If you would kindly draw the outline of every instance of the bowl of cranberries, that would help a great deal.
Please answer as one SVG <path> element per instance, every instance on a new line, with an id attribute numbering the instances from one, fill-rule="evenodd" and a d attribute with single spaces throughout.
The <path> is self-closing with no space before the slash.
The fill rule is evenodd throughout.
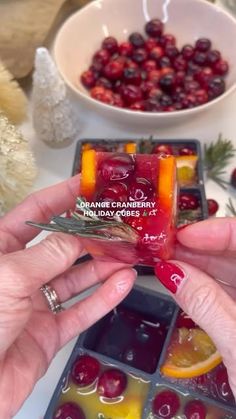
<path id="1" fill-rule="evenodd" d="M 236 36 L 236 21 L 224 11 L 208 2 L 200 0 L 171 0 L 167 7 L 165 1 L 147 0 L 95 0 L 71 16 L 60 29 L 55 40 L 54 51 L 55 61 L 62 76 L 83 106 L 101 114 L 110 120 L 122 123 L 127 123 L 132 127 L 152 128 L 165 124 L 184 122 L 188 118 L 212 107 L 232 93 L 236 86 L 236 49 L 231 46 Z"/>

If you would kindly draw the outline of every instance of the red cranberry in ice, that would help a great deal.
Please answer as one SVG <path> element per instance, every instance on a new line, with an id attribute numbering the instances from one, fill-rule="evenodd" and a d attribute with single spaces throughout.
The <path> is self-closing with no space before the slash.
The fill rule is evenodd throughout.
<path id="1" fill-rule="evenodd" d="M 157 42 L 156 39 L 152 38 L 148 38 L 145 42 L 145 48 L 148 49 L 146 50 L 150 52 L 153 48 L 157 46 Z"/>
<path id="2" fill-rule="evenodd" d="M 176 79 L 175 74 L 171 73 L 170 73 L 161 77 L 159 81 L 159 84 L 162 90 L 168 93 L 172 91 L 176 85 Z"/>
<path id="3" fill-rule="evenodd" d="M 224 76 L 228 73 L 229 69 L 229 65 L 227 61 L 223 60 L 220 60 L 216 62 L 213 68 L 215 73 L 219 75 Z"/>
<path id="4" fill-rule="evenodd" d="M 126 202 L 127 200 L 127 186 L 124 184 L 120 182 L 114 182 L 103 189 L 103 190 L 98 196 L 98 200 L 101 202 Z"/>
<path id="5" fill-rule="evenodd" d="M 132 44 L 131 43 L 131 42 L 126 41 L 128 42 L 124 42 L 119 45 L 119 53 L 121 56 L 130 57 L 132 55 L 133 51 L 133 49 L 134 49 Z"/>
<path id="6" fill-rule="evenodd" d="M 162 47 L 158 46 L 155 47 L 151 50 L 149 55 L 150 57 L 150 59 L 155 60 L 157 62 L 158 62 L 160 58 L 164 55 L 164 51 Z"/>
<path id="7" fill-rule="evenodd" d="M 167 144 L 158 144 L 153 147 L 152 153 L 157 154 L 162 153 L 160 154 L 173 155 L 173 150 L 171 146 Z"/>
<path id="8" fill-rule="evenodd" d="M 207 60 L 207 56 L 205 52 L 202 52 L 198 50 L 197 49 L 194 53 L 193 59 L 194 63 L 200 66 L 201 66 L 205 65 Z"/>
<path id="9" fill-rule="evenodd" d="M 101 86 L 105 88 L 106 89 L 112 89 L 112 85 L 111 81 L 104 77 L 100 77 L 96 82 L 96 86 Z"/>
<path id="10" fill-rule="evenodd" d="M 185 405 L 184 412 L 186 419 L 206 419 L 207 411 L 205 406 L 201 401 L 197 400 L 191 400 Z"/>
<path id="11" fill-rule="evenodd" d="M 134 47 L 136 48 L 140 48 L 145 46 L 145 42 L 144 38 L 140 33 L 136 32 L 133 33 L 129 36 L 129 40 Z"/>
<path id="12" fill-rule="evenodd" d="M 179 51 L 178 49 L 175 45 L 169 44 L 168 44 L 165 49 L 165 55 L 169 58 L 171 59 L 169 60 L 173 60 L 179 55 Z"/>
<path id="13" fill-rule="evenodd" d="M 225 367 L 223 365 L 217 372 L 215 380 L 216 380 L 217 387 L 217 391 L 220 398 L 228 402 L 232 402 L 234 401 L 234 397 L 231 389 L 229 383 L 227 371 Z"/>
<path id="14" fill-rule="evenodd" d="M 187 60 L 191 60 L 193 58 L 194 52 L 194 48 L 190 45 L 184 45 L 181 51 L 182 56 Z"/>
<path id="15" fill-rule="evenodd" d="M 223 78 L 219 76 L 214 76 L 216 77 L 212 77 L 208 84 L 208 90 L 209 98 L 212 99 L 213 99 L 219 96 L 225 92 L 225 82 Z"/>
<path id="16" fill-rule="evenodd" d="M 119 79 L 122 75 L 123 74 L 124 64 L 123 65 L 121 61 L 116 60 L 108 62 L 104 68 L 104 76 L 108 78 L 110 80 L 115 80 Z"/>
<path id="17" fill-rule="evenodd" d="M 179 398 L 175 392 L 168 390 L 164 390 L 156 396 L 153 402 L 152 409 L 154 414 L 159 418 L 171 419 L 172 417 L 176 415 L 180 407 L 180 402 Z"/>
<path id="18" fill-rule="evenodd" d="M 159 59 L 158 64 L 160 68 L 167 68 L 171 67 L 171 63 L 170 58 L 166 56 L 163 56 Z"/>
<path id="19" fill-rule="evenodd" d="M 159 70 L 153 70 L 149 72 L 148 75 L 148 81 L 150 81 L 157 85 L 157 83 L 158 83 L 161 76 L 161 71 Z"/>
<path id="20" fill-rule="evenodd" d="M 199 51 L 204 52 L 209 51 L 209 50 L 211 47 L 211 41 L 209 39 L 205 38 L 201 38 L 197 40 L 195 44 L 195 48 Z"/>
<path id="21" fill-rule="evenodd" d="M 117 369 L 113 368 L 112 368 L 103 372 L 99 378 L 97 390 L 99 395 L 104 397 L 107 398 L 116 398 L 122 395 L 122 394 L 125 390 L 127 385 L 127 376 L 121 371 Z"/>
<path id="22" fill-rule="evenodd" d="M 135 102 L 142 100 L 142 92 L 140 87 L 139 86 L 135 86 L 131 84 L 127 84 L 129 85 L 123 85 L 121 88 L 121 95 L 124 101 L 129 105 L 130 105 Z"/>
<path id="23" fill-rule="evenodd" d="M 110 36 L 108 37 L 107 37 L 103 40 L 102 45 L 103 48 L 109 51 L 110 54 L 113 54 L 117 52 L 118 50 L 118 43 L 116 39 L 114 37 Z"/>
<path id="24" fill-rule="evenodd" d="M 191 193 L 183 192 L 185 193 L 180 193 L 179 199 L 179 203 L 178 203 L 180 211 L 181 210 L 194 210 L 199 208 L 199 201 L 197 196 Z"/>
<path id="25" fill-rule="evenodd" d="M 86 70 L 88 71 L 84 71 L 81 76 L 81 81 L 85 88 L 89 89 L 95 86 L 96 80 L 97 78 L 94 72 L 90 70 Z"/>
<path id="26" fill-rule="evenodd" d="M 176 71 L 185 71 L 187 68 L 187 62 L 185 58 L 181 55 L 178 56 L 174 59 L 173 66 L 174 67 Z"/>
<path id="27" fill-rule="evenodd" d="M 153 197 L 154 191 L 153 185 L 147 180 L 142 178 L 137 178 L 136 180 L 132 182 L 129 186 L 129 200 L 132 201 L 145 201 L 150 199 Z"/>
<path id="28" fill-rule="evenodd" d="M 103 66 L 104 65 L 107 64 L 110 58 L 110 54 L 107 49 L 102 49 L 98 51 L 94 54 L 93 61 L 96 62 L 101 62 Z"/>
<path id="29" fill-rule="evenodd" d="M 71 373 L 71 377 L 74 383 L 82 387 L 88 386 L 94 382 L 98 376 L 100 371 L 100 365 L 99 361 L 92 357 L 88 355 L 83 355 L 78 358 L 73 365 Z"/>
<path id="30" fill-rule="evenodd" d="M 211 67 L 205 67 L 200 70 L 200 71 L 195 74 L 195 78 L 202 86 L 206 87 L 208 84 L 213 75 L 213 71 Z"/>
<path id="31" fill-rule="evenodd" d="M 56 411 L 53 416 L 53 419 L 85 419 L 85 415 L 82 410 L 77 404 L 70 402 L 68 402 L 58 407 Z"/>
<path id="32" fill-rule="evenodd" d="M 133 158 L 130 155 L 121 153 L 120 154 L 116 154 L 103 160 L 100 165 L 99 170 L 101 176 L 105 182 L 127 180 L 131 178 L 134 173 L 135 167 L 135 163 Z"/>
<path id="33" fill-rule="evenodd" d="M 209 216 L 211 216 L 215 215 L 219 208 L 219 205 L 216 200 L 212 199 L 207 199 L 208 209 Z"/>
<path id="34" fill-rule="evenodd" d="M 188 316 L 185 312 L 181 311 L 177 318 L 176 323 L 176 328 L 183 328 L 192 329 L 197 327 L 196 323 Z"/>
<path id="35" fill-rule="evenodd" d="M 181 147 L 178 151 L 178 154 L 182 156 L 189 156 L 194 155 L 196 154 L 194 150 L 191 148 L 187 146 L 185 146 Z"/>
<path id="36" fill-rule="evenodd" d="M 158 42 L 160 45 L 165 47 L 166 46 L 171 44 L 172 45 L 176 45 L 176 39 L 174 35 L 170 34 L 164 34 L 159 38 Z"/>
<path id="37" fill-rule="evenodd" d="M 148 72 L 153 71 L 151 70 L 156 70 L 157 68 L 157 66 L 156 61 L 152 60 L 146 60 L 142 65 L 142 69 Z"/>
<path id="38" fill-rule="evenodd" d="M 232 171 L 230 179 L 230 183 L 233 188 L 236 188 L 236 168 Z"/>
<path id="39" fill-rule="evenodd" d="M 204 89 L 200 89 L 195 92 L 195 96 L 198 104 L 200 105 L 204 104 L 208 102 L 208 94 L 206 90 Z"/>
<path id="40" fill-rule="evenodd" d="M 124 71 L 123 75 L 123 79 L 126 84 L 129 84 L 140 85 L 142 78 L 140 69 L 130 68 L 125 68 Z"/>
<path id="41" fill-rule="evenodd" d="M 146 23 L 145 28 L 146 33 L 151 37 L 158 37 L 162 34 L 163 30 L 164 27 L 162 21 L 158 19 L 152 19 L 152 20 Z"/>
<path id="42" fill-rule="evenodd" d="M 137 111 L 144 111 L 145 109 L 145 105 L 144 101 L 137 101 L 139 102 L 135 102 L 131 104 L 129 108 L 132 110 Z"/>
<path id="43" fill-rule="evenodd" d="M 211 66 L 214 66 L 221 58 L 221 53 L 219 51 L 215 50 L 210 50 L 209 52 L 208 50 L 207 57 L 207 64 Z"/>
<path id="44" fill-rule="evenodd" d="M 146 49 L 144 48 L 136 48 L 133 53 L 132 56 L 133 61 L 140 65 L 146 61 L 148 57 L 148 53 Z"/>

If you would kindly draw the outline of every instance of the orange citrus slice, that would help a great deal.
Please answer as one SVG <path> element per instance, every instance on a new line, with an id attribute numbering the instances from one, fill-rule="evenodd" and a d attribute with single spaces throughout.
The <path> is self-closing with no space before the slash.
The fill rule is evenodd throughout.
<path id="1" fill-rule="evenodd" d="M 126 153 L 135 154 L 137 151 L 137 144 L 133 142 L 132 142 L 125 144 L 124 149 Z"/>
<path id="2" fill-rule="evenodd" d="M 89 150 L 85 150 L 82 152 L 81 169 L 81 175 L 80 194 L 87 199 L 91 198 L 91 197 L 95 191 L 96 185 L 96 168 L 97 164 L 96 157 L 96 153 L 94 150 L 90 149 Z"/>
<path id="3" fill-rule="evenodd" d="M 190 155 L 192 156 L 176 156 L 177 174 L 177 179 L 181 187 L 182 186 L 186 186 L 196 182 L 196 168 L 198 160 L 198 156 L 194 155 Z"/>
<path id="4" fill-rule="evenodd" d="M 169 155 L 165 155 L 160 157 L 159 163 L 158 186 L 158 194 L 160 205 L 164 207 L 165 209 L 169 210 L 173 209 L 173 207 L 175 196 L 175 190 L 176 168 L 176 161 L 174 156 Z"/>
<path id="5" fill-rule="evenodd" d="M 192 329 L 181 328 L 176 330 L 174 334 L 168 350 L 167 358 L 161 368 L 162 373 L 167 376 L 177 378 L 193 378 L 207 373 L 221 363 L 222 359 L 210 337 L 200 328 Z"/>

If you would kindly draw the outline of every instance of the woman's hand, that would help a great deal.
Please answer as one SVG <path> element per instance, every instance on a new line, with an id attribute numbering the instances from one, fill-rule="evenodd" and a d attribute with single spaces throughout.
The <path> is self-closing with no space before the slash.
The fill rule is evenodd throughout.
<path id="1" fill-rule="evenodd" d="M 184 311 L 201 327 L 206 331 L 215 343 L 223 358 L 224 363 L 228 371 L 229 379 L 234 396 L 236 397 L 236 307 L 235 299 L 236 295 L 236 219 L 230 218 L 215 218 L 191 225 L 179 231 L 178 236 L 179 245 L 176 252 L 176 261 L 164 262 L 157 264 L 156 273 L 161 282 L 174 294 L 174 298 Z"/>
<path id="2" fill-rule="evenodd" d="M 0 405 L 1 419 L 9 419 L 15 414 L 32 390 L 36 382 L 46 371 L 52 359 L 60 348 L 111 310 L 128 294 L 132 287 L 136 276 L 135 271 L 119 263 L 104 263 L 96 261 L 90 261 L 76 266 L 72 265 L 84 251 L 78 238 L 60 233 L 51 234 L 40 243 L 25 249 L 26 244 L 38 234 L 38 230 L 25 225 L 25 221 L 31 219 L 47 223 L 53 215 L 61 214 L 69 208 L 73 207 L 79 188 L 79 181 L 77 176 L 58 185 L 33 194 L 11 212 L 0 220 Z M 64 302 L 88 288 L 96 284 L 101 284 L 93 294 L 64 311 L 54 315 L 49 309 L 45 297 L 39 289 L 44 283 L 49 283 L 55 289 L 60 301 Z"/>

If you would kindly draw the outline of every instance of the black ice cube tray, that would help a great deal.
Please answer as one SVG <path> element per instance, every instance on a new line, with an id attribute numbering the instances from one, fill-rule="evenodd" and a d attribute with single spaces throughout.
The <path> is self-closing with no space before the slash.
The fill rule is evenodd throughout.
<path id="1" fill-rule="evenodd" d="M 129 361 L 124 361 L 121 359 L 117 359 L 117 354 L 111 349 L 112 357 L 108 354 L 104 355 L 102 350 L 101 341 L 104 337 L 104 330 L 109 314 L 99 321 L 85 332 L 81 334 L 75 345 L 73 350 L 56 387 L 46 413 L 44 419 L 53 419 L 54 412 L 61 403 L 60 398 L 63 391 L 67 388 L 72 367 L 75 361 L 80 355 L 87 354 L 95 358 L 105 365 L 114 367 L 122 371 L 128 375 L 135 376 L 147 384 L 147 394 L 143 403 L 142 416 L 137 418 L 132 415 L 132 419 L 160 419 L 159 417 L 152 414 L 152 407 L 154 398 L 159 391 L 166 390 L 172 390 L 180 397 L 182 407 L 179 410 L 177 415 L 172 419 L 187 419 L 183 414 L 184 407 L 189 400 L 200 400 L 205 406 L 209 414 L 206 418 L 215 419 L 236 419 L 236 408 L 210 398 L 197 391 L 193 391 L 179 384 L 172 383 L 161 374 L 160 368 L 166 356 L 168 346 L 175 327 L 177 318 L 179 313 L 179 309 L 170 297 L 137 285 L 117 308 L 133 311 L 140 314 L 143 318 L 151 318 L 153 322 L 159 322 L 167 325 L 167 330 L 159 357 L 156 361 L 155 367 L 149 372 L 145 371 L 145 364 L 141 369 L 129 365 Z M 115 344 L 122 345 L 124 331 L 120 327 L 115 337 L 112 330 L 107 332 L 106 338 L 109 342 L 109 334 Z M 147 360 L 149 358 L 150 352 L 148 352 Z M 114 416 L 108 419 L 116 419 Z M 92 419 L 98 419 L 97 416 Z M 100 347 L 100 350 L 95 349 Z"/>
<path id="2" fill-rule="evenodd" d="M 143 153 L 148 154 L 152 152 L 153 147 L 159 144 L 163 144 L 171 146 L 175 155 L 178 155 L 178 150 L 183 147 L 187 147 L 193 150 L 198 157 L 196 172 L 196 183 L 186 187 L 181 187 L 179 193 L 190 193 L 198 197 L 199 201 L 199 208 L 194 215 L 194 221 L 199 221 L 208 218 L 208 208 L 204 185 L 204 177 L 203 160 L 200 141 L 193 139 L 172 139 L 160 140 L 152 138 L 136 140 L 134 139 L 108 139 L 110 138 L 93 139 L 87 138 L 78 140 L 75 153 L 72 171 L 72 175 L 79 173 L 81 169 L 81 158 L 83 147 L 88 144 L 93 148 L 97 148 L 98 147 L 109 152 L 124 151 L 125 144 L 135 143 L 137 148 L 136 153 Z M 153 268 L 142 266 L 136 266 L 138 274 L 145 276 L 154 274 Z M 78 263 L 82 262 L 91 258 L 90 256 L 85 256 L 78 261 Z M 186 215 L 180 211 L 179 214 L 179 223 L 181 223 L 181 219 Z"/>

